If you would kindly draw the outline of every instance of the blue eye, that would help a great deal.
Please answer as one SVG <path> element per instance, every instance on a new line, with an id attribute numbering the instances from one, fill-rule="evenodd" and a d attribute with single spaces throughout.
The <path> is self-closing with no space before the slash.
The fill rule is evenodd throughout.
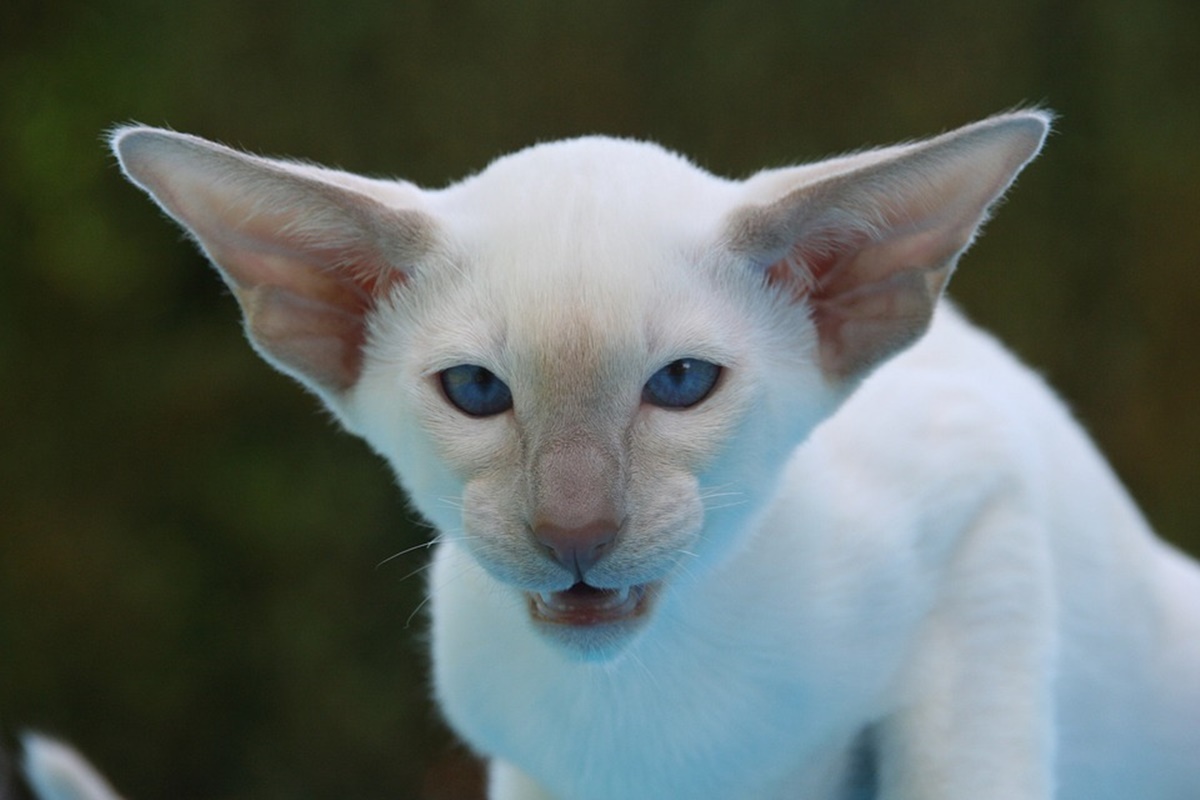
<path id="1" fill-rule="evenodd" d="M 441 386 L 446 397 L 454 406 L 467 415 L 475 417 L 484 417 L 497 415 L 512 408 L 512 395 L 507 385 L 486 368 L 475 365 L 458 365 L 442 371 L 439 376 Z"/>
<path id="2" fill-rule="evenodd" d="M 672 362 L 656 372 L 644 386 L 642 396 L 645 403 L 665 408 L 688 408 L 697 404 L 706 399 L 715 386 L 721 371 L 721 366 L 697 359 L 683 358 Z"/>

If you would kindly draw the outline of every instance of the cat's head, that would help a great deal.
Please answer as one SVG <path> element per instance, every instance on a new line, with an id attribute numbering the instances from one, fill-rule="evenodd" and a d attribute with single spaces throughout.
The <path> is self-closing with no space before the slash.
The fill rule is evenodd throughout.
<path id="1" fill-rule="evenodd" d="M 959 255 L 968 246 L 991 206 L 1040 146 L 1049 122 L 1046 114 L 1027 112 L 996 117 L 925 142 L 764 173 L 739 182 L 720 179 L 653 145 L 598 137 L 541 145 L 501 159 L 471 178 L 439 191 L 247 155 L 193 137 L 139 126 L 117 130 L 112 143 L 128 176 L 189 230 L 216 265 L 241 304 L 250 341 L 266 359 L 316 392 L 342 421 L 390 461 L 415 504 L 446 539 L 464 544 L 488 572 L 510 587 L 539 629 L 574 653 L 607 653 L 653 616 L 660 595 L 720 564 L 766 500 L 788 453 L 878 365 L 921 335 Z"/>

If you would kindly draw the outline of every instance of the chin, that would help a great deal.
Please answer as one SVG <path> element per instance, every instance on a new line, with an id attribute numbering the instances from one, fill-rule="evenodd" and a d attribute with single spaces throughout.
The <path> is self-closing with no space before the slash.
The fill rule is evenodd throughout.
<path id="1" fill-rule="evenodd" d="M 583 661 L 603 661 L 616 657 L 635 639 L 651 617 L 661 587 L 658 582 L 617 588 L 599 588 L 580 582 L 565 590 L 525 593 L 527 609 L 535 630 L 568 656 Z"/>

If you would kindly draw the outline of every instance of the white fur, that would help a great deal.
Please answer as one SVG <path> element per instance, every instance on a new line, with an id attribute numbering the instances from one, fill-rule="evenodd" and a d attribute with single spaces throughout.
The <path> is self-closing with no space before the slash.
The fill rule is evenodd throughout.
<path id="1" fill-rule="evenodd" d="M 120 800 L 119 796 L 87 761 L 70 747 L 51 738 L 36 734 L 29 734 L 24 737 L 24 772 L 30 788 L 38 800 Z"/>
<path id="2" fill-rule="evenodd" d="M 113 141 L 127 173 L 195 235 L 236 291 L 259 352 L 322 396 L 342 421 L 388 459 L 417 507 L 440 531 L 431 580 L 435 693 L 451 726 L 492 763 L 491 796 L 497 800 L 676 798 L 975 800 L 1183 800 L 1200 792 L 1200 572 L 1155 538 L 1086 436 L 1039 379 L 937 297 L 994 202 L 1040 146 L 1048 117 L 1026 112 L 994 118 L 932 140 L 759 175 L 741 183 L 717 178 L 650 144 L 594 138 L 542 145 L 502 159 L 471 179 L 434 192 L 243 155 L 194 138 L 140 127 L 119 132 Z M 563 591 L 577 581 L 530 534 L 539 517 L 570 515 L 576 506 L 606 508 L 621 519 L 620 535 L 585 578 L 593 587 L 651 586 L 649 611 L 638 625 L 551 631 L 530 619 L 530 593 Z M 724 377 L 710 398 L 686 411 L 641 403 L 641 386 L 663 365 L 687 356 L 721 364 Z M 463 416 L 437 390 L 437 373 L 460 363 L 485 366 L 512 388 L 513 411 L 484 419 Z"/>

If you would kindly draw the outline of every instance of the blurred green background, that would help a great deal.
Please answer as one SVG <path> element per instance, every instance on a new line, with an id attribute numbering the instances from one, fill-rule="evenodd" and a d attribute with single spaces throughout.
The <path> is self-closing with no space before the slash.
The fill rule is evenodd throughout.
<path id="1" fill-rule="evenodd" d="M 1193 552 L 1200 551 L 1200 330 L 1196 308 L 1200 298 L 1200 5 L 1188 0 L 1009 2 L 823 0 L 676 2 L 233 0 L 199 3 L 6 0 L 0 9 L 0 729 L 34 725 L 79 742 L 132 798 L 437 798 L 470 796 L 467 758 L 451 744 L 427 698 L 420 551 L 380 563 L 427 538 L 379 460 L 333 425 L 312 399 L 260 362 L 242 340 L 235 304 L 195 250 L 118 172 L 100 139 L 107 126 L 127 120 L 169 126 L 251 149 L 439 185 L 478 169 L 495 156 L 536 141 L 595 131 L 656 139 L 727 175 L 940 131 L 1022 103 L 1043 103 L 1062 113 L 1057 133 L 962 266 L 950 289 L 963 306 L 1051 379 L 1098 439 L 1160 533 Z"/>

